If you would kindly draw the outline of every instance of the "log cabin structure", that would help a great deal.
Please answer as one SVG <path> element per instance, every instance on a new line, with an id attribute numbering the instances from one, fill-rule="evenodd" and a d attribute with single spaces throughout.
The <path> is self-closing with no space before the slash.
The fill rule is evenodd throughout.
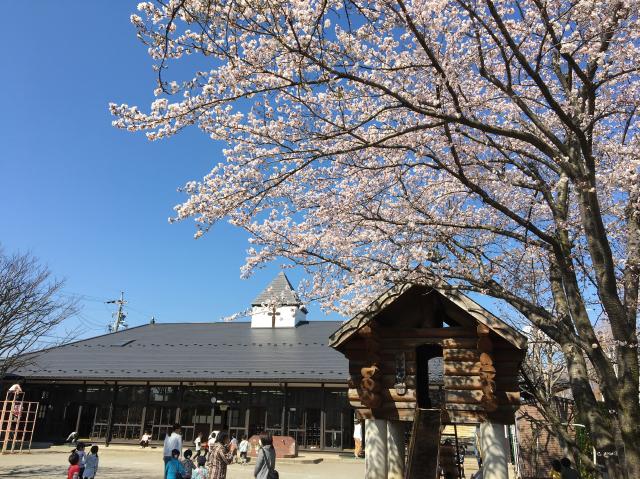
<path id="1" fill-rule="evenodd" d="M 440 433 L 445 425 L 479 425 L 485 468 L 485 479 L 506 478 L 508 452 L 504 436 L 504 425 L 513 424 L 515 412 L 520 403 L 518 372 L 526 351 L 526 338 L 468 297 L 448 287 L 431 287 L 415 285 L 402 285 L 390 289 L 330 336 L 330 345 L 345 355 L 349 362 L 349 382 L 348 399 L 360 418 L 365 420 L 366 479 L 430 478 L 446 477 L 443 455 L 448 448 L 440 446 Z M 407 455 L 405 451 L 406 424 L 413 422 Z M 433 368 L 441 369 L 442 379 L 439 385 L 429 383 L 435 376 Z"/>

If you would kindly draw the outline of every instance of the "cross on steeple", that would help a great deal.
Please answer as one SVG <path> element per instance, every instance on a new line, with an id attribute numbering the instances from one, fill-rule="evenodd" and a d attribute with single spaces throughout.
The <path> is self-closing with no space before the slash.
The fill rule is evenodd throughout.
<path id="1" fill-rule="evenodd" d="M 272 320 L 272 327 L 275 328 L 276 320 L 276 316 L 279 316 L 281 313 L 277 311 L 277 305 L 275 304 L 274 303 L 271 307 L 270 315 Z"/>
<path id="2" fill-rule="evenodd" d="M 254 300 L 251 304 L 252 328 L 293 328 L 305 320 L 307 311 L 284 272 L 280 272 L 271 282 Z"/>

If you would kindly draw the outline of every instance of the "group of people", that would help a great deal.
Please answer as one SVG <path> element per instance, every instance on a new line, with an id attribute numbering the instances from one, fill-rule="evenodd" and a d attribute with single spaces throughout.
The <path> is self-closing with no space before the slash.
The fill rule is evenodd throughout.
<path id="1" fill-rule="evenodd" d="M 203 455 L 202 434 L 198 433 L 194 443 L 196 452 L 195 457 L 192 450 L 188 449 L 183 452 L 181 428 L 180 424 L 175 424 L 172 433 L 164 438 L 163 456 L 165 471 L 165 479 L 226 479 L 227 466 L 240 458 L 239 462 L 243 464 L 247 462 L 247 455 L 249 448 L 249 442 L 243 437 L 240 443 L 234 438 L 230 437 L 227 431 L 214 431 L 209 438 L 207 450 Z M 259 437 L 260 448 L 256 460 L 253 476 L 257 479 L 271 479 L 276 475 L 275 468 L 276 455 L 271 435 L 263 432 Z M 196 458 L 197 466 L 192 460 Z"/>
<path id="2" fill-rule="evenodd" d="M 99 460 L 98 455 L 99 447 L 96 445 L 91 446 L 89 455 L 85 453 L 85 444 L 81 442 L 77 442 L 76 447 L 71 453 L 68 459 L 70 465 L 67 472 L 67 479 L 94 479 L 97 473 Z"/>

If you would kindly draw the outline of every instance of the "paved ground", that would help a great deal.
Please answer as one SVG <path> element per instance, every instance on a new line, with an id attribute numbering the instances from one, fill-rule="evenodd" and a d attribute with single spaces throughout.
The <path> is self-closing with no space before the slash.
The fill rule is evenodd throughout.
<path id="1" fill-rule="evenodd" d="M 163 475 L 161 450 L 142 450 L 134 448 L 118 446 L 112 446 L 108 448 L 101 447 L 99 452 L 100 464 L 97 479 L 162 479 Z M 29 454 L 0 455 L 0 478 L 15 478 L 46 479 L 66 477 L 67 459 L 70 447 L 55 447 L 45 450 L 35 450 Z M 323 461 L 318 464 L 289 463 L 276 465 L 283 479 L 343 479 L 358 479 L 364 476 L 364 460 L 359 460 L 326 455 L 322 455 Z M 229 466 L 228 479 L 246 479 L 253 478 L 253 469 L 251 465 L 242 466 L 237 464 Z"/>

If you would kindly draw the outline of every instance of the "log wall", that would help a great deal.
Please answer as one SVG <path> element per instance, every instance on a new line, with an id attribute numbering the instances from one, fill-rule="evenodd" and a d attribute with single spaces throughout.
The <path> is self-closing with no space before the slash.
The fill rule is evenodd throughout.
<path id="1" fill-rule="evenodd" d="M 437 328 L 374 328 L 367 326 L 345 344 L 343 351 L 349 361 L 349 400 L 361 417 L 412 421 L 418 400 L 416 390 L 416 348 L 427 343 L 442 346 L 444 375 L 444 407 L 442 420 L 444 424 L 476 424 L 487 419 L 508 424 L 514 423 L 514 413 L 520 402 L 518 383 L 518 370 L 523 356 L 522 352 L 487 329 L 481 328 L 476 329 L 459 327 Z M 395 389 L 396 377 L 396 356 L 404 352 L 406 394 L 398 394 Z"/>

